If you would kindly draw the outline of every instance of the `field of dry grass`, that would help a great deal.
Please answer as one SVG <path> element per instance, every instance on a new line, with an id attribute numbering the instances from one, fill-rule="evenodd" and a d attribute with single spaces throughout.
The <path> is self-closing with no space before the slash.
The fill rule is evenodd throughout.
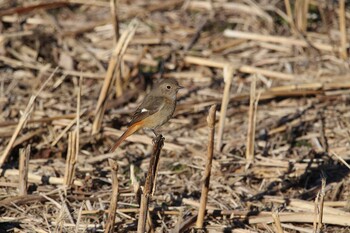
<path id="1" fill-rule="evenodd" d="M 284 0 L 215 0 L 209 1 L 179 0 L 157 1 L 99 0 L 93 1 L 71 0 L 46 1 L 2 0 L 0 6 L 0 232 L 143 232 L 145 227 L 148 232 L 232 232 L 236 233 L 331 232 L 343 233 L 350 232 L 350 78 L 349 70 L 350 6 L 346 1 Z M 174 77 L 185 88 L 178 93 L 178 103 L 174 116 L 160 131 L 165 139 L 152 142 L 153 133 L 144 130 L 132 135 L 112 154 L 109 149 L 126 128 L 135 110 L 157 79 Z"/>

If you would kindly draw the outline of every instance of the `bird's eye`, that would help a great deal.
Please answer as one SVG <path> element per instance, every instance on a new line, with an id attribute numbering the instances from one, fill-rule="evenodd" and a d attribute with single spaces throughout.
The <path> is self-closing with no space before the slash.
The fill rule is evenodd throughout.
<path id="1" fill-rule="evenodd" d="M 171 86 L 169 85 L 166 86 L 167 89 L 171 89 Z"/>

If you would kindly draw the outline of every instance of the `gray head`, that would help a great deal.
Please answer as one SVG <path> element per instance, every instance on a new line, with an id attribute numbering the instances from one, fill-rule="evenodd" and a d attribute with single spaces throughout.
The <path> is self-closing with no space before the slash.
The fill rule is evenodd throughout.
<path id="1" fill-rule="evenodd" d="M 164 79 L 163 79 L 156 84 L 153 89 L 153 92 L 157 92 L 157 94 L 174 97 L 176 97 L 176 93 L 177 93 L 179 89 L 183 88 L 183 87 L 179 85 L 176 79 L 170 78 L 166 78 Z"/>

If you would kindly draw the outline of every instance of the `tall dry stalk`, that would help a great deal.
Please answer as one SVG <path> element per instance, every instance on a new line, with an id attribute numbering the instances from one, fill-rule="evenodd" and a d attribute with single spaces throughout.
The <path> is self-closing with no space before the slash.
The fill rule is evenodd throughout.
<path id="1" fill-rule="evenodd" d="M 290 25 L 293 32 L 295 33 L 295 26 L 294 19 L 291 6 L 290 1 L 291 0 L 284 0 L 284 4 L 285 4 L 286 11 Z"/>
<path id="2" fill-rule="evenodd" d="M 256 119 L 256 115 L 258 100 L 256 93 L 256 77 L 255 75 L 251 84 L 250 95 L 250 102 L 248 118 L 249 116 L 248 124 L 247 141 L 246 158 L 246 159 L 248 163 L 253 162 L 254 158 L 254 151 L 255 137 Z"/>
<path id="3" fill-rule="evenodd" d="M 211 171 L 213 155 L 214 144 L 215 128 L 215 123 L 216 105 L 212 105 L 209 111 L 209 113 L 207 119 L 208 126 L 209 130 L 208 140 L 207 153 L 207 158 L 205 170 L 202 187 L 200 203 L 196 225 L 196 228 L 203 228 L 204 219 L 206 208 L 209 189 Z"/>
<path id="4" fill-rule="evenodd" d="M 138 223 L 137 232 L 139 233 L 143 233 L 145 232 L 147 216 L 149 203 L 149 200 L 152 195 L 154 191 L 154 184 L 156 177 L 160 154 L 162 148 L 164 144 L 164 138 L 162 135 L 158 135 L 155 139 L 153 149 L 150 160 L 150 164 L 149 166 L 145 184 L 142 195 L 141 199 L 139 216 Z"/>
<path id="5" fill-rule="evenodd" d="M 302 34 L 306 32 L 307 26 L 308 15 L 309 5 L 309 1 L 311 0 L 296 0 L 295 2 L 294 15 L 295 13 L 296 26 L 297 30 L 302 33 Z"/>
<path id="6" fill-rule="evenodd" d="M 137 26 L 138 25 L 136 21 L 132 21 L 127 28 L 128 29 L 124 31 L 113 50 L 112 55 L 109 62 L 107 71 L 102 88 L 100 92 L 99 98 L 97 103 L 95 112 L 95 116 L 92 127 L 92 134 L 95 134 L 99 132 L 101 127 L 102 122 L 106 106 L 106 101 L 111 87 L 113 82 L 113 78 L 115 74 L 115 72 L 119 72 L 121 61 L 124 54 L 129 44 L 135 33 Z M 122 87 L 120 82 L 116 82 L 117 84 L 116 91 L 120 92 Z"/>
<path id="7" fill-rule="evenodd" d="M 221 150 L 223 137 L 225 122 L 227 109 L 229 102 L 230 96 L 230 92 L 233 78 L 234 68 L 232 65 L 226 65 L 223 70 L 224 78 L 225 85 L 224 90 L 221 106 L 219 123 L 218 134 L 216 149 L 219 151 Z"/>

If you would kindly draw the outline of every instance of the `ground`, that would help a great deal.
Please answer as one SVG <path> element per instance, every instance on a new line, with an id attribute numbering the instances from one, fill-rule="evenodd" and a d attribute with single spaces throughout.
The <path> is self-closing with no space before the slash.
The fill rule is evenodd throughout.
<path id="1" fill-rule="evenodd" d="M 166 138 L 160 156 L 154 193 L 150 197 L 147 230 L 155 232 L 186 232 L 203 230 L 209 232 L 350 232 L 350 166 L 350 106 L 349 43 L 350 7 L 343 1 L 268 1 L 264 0 L 220 1 L 190 1 L 178 0 L 162 1 L 128 0 L 94 1 L 0 1 L 0 166 L 0 232 L 103 232 L 107 224 L 112 195 L 112 171 L 108 158 L 117 163 L 118 200 L 114 232 L 136 232 L 139 215 L 140 194 L 144 185 L 152 151 L 152 131 L 142 130 L 131 136 L 112 154 L 109 149 L 126 128 L 135 110 L 158 79 L 173 77 L 185 88 L 179 91 L 176 111 L 172 119 L 158 131 Z M 196 222 L 210 143 L 207 119 L 209 108 L 216 104 L 216 115 L 212 166 L 203 229 L 196 228 Z"/>

